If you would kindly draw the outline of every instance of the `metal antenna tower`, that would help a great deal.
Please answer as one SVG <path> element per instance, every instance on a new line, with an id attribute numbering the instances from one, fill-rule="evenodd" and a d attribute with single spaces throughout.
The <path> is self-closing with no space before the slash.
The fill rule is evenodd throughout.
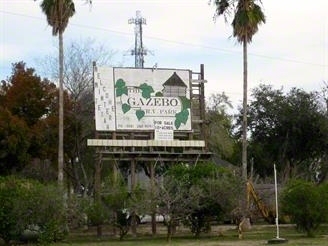
<path id="1" fill-rule="evenodd" d="M 142 25 L 145 24 L 146 24 L 146 19 L 141 17 L 141 13 L 140 11 L 136 11 L 136 17 L 134 18 L 130 18 L 128 21 L 129 24 L 135 24 L 135 45 L 134 49 L 131 50 L 131 55 L 134 55 L 135 57 L 135 67 L 139 68 L 143 68 L 144 66 L 144 55 L 147 55 L 147 50 L 143 47 L 142 34 Z"/>

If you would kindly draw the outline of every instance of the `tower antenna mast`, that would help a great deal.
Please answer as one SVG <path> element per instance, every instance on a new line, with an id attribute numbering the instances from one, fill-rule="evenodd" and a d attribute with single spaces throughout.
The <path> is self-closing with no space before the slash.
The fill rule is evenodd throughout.
<path id="1" fill-rule="evenodd" d="M 144 55 L 147 55 L 147 50 L 143 47 L 142 32 L 142 25 L 147 23 L 145 18 L 142 18 L 141 13 L 140 11 L 136 11 L 136 17 L 134 18 L 130 18 L 128 21 L 129 24 L 135 24 L 135 45 L 134 49 L 131 50 L 131 55 L 134 55 L 135 57 L 135 67 L 138 68 L 143 68 L 144 66 Z"/>

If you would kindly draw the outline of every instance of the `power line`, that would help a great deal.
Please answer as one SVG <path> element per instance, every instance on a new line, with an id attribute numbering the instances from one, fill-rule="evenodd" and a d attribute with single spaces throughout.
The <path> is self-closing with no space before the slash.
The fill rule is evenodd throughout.
<path id="1" fill-rule="evenodd" d="M 231 49 L 224 49 L 212 46 L 206 45 L 195 44 L 193 43 L 180 41 L 161 38 L 145 35 L 148 39 L 156 40 L 167 43 L 178 44 L 178 45 L 194 47 L 200 48 L 226 53 L 234 53 L 239 54 L 243 51 L 229 50 Z M 304 61 L 293 59 L 263 55 L 250 52 L 249 51 L 248 55 L 265 59 L 282 61 L 287 62 L 302 64 L 316 66 L 324 67 L 328 67 L 328 64 L 324 64 L 305 61 Z M 102 31 L 108 32 L 119 35 L 127 36 L 131 36 L 131 33 L 113 30 L 106 28 L 102 27 L 88 26 L 90 25 L 75 24 L 74 22 L 70 22 L 69 26 L 74 26 L 76 27 Z M 38 17 L 15 13 L 6 11 L 0 10 L 1 13 L 23 17 L 36 19 L 44 21 L 44 19 Z"/>

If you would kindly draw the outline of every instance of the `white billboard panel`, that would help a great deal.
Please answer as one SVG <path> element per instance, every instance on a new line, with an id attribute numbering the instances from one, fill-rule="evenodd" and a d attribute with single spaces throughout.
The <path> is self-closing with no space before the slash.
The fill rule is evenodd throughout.
<path id="1" fill-rule="evenodd" d="M 111 131 L 115 130 L 116 121 L 115 110 L 115 102 L 113 93 L 114 91 L 113 68 L 107 67 L 99 67 L 94 69 L 94 85 L 95 107 L 96 130 Z"/>
<path id="2" fill-rule="evenodd" d="M 164 121 L 166 126 L 174 130 L 191 130 L 190 91 L 190 70 L 158 69 L 117 68 L 100 68 L 95 68 L 94 81 L 95 104 L 96 130 L 103 131 L 128 130 L 154 130 L 154 123 L 157 121 Z"/>

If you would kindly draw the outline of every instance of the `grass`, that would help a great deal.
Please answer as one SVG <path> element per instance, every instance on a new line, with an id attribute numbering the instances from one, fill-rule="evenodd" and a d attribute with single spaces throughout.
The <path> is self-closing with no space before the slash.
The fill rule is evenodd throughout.
<path id="1" fill-rule="evenodd" d="M 113 245 L 126 246 L 135 246 L 139 245 L 148 246 L 221 246 L 248 246 L 267 245 L 268 240 L 276 237 L 276 227 L 271 225 L 256 225 L 249 231 L 244 234 L 244 239 L 238 239 L 236 228 L 229 226 L 213 226 L 212 231 L 207 234 L 203 234 L 197 239 L 191 236 L 187 228 L 179 227 L 171 242 L 166 242 L 165 228 L 160 224 L 157 229 L 158 232 L 156 236 L 152 236 L 150 225 L 141 225 L 138 229 L 138 234 L 136 238 L 129 234 L 121 241 L 117 237 L 112 235 L 112 230 L 108 228 L 104 228 L 104 236 L 100 238 L 97 238 L 94 228 L 84 232 L 78 231 L 71 233 L 65 242 L 57 243 L 56 246 L 65 246 L 69 245 L 74 246 L 82 246 L 86 245 L 91 246 L 109 246 Z M 296 231 L 294 226 L 288 225 L 280 225 L 280 237 L 288 240 L 287 246 L 315 245 L 314 246 L 328 245 L 328 226 L 321 226 L 315 238 L 309 238 L 304 234 Z"/>
<path id="2" fill-rule="evenodd" d="M 137 230 L 138 232 L 135 238 L 130 232 L 121 242 L 117 236 L 115 236 L 112 229 L 107 227 L 103 227 L 103 236 L 100 238 L 96 237 L 96 232 L 95 228 L 90 228 L 85 231 L 71 231 L 71 232 L 64 242 L 52 244 L 54 246 L 129 246 L 136 246 L 140 245 L 145 246 L 251 246 L 268 245 L 268 240 L 276 238 L 276 227 L 273 225 L 254 225 L 251 230 L 244 233 L 244 239 L 239 239 L 236 226 L 224 225 L 216 226 L 212 226 L 212 231 L 209 233 L 204 233 L 198 238 L 194 238 L 191 234 L 188 228 L 182 227 L 178 227 L 176 233 L 173 237 L 171 242 L 167 242 L 166 237 L 166 228 L 162 225 L 157 225 L 157 234 L 154 236 L 151 235 L 151 227 L 150 224 L 140 225 Z M 289 240 L 285 245 L 292 246 L 304 246 L 308 245 L 315 246 L 324 246 L 328 245 L 328 225 L 322 225 L 317 232 L 316 237 L 312 238 L 306 237 L 306 234 L 296 231 L 294 225 L 280 225 L 280 237 Z M 1 242 L 0 240 L 0 245 L 4 245 Z"/>

